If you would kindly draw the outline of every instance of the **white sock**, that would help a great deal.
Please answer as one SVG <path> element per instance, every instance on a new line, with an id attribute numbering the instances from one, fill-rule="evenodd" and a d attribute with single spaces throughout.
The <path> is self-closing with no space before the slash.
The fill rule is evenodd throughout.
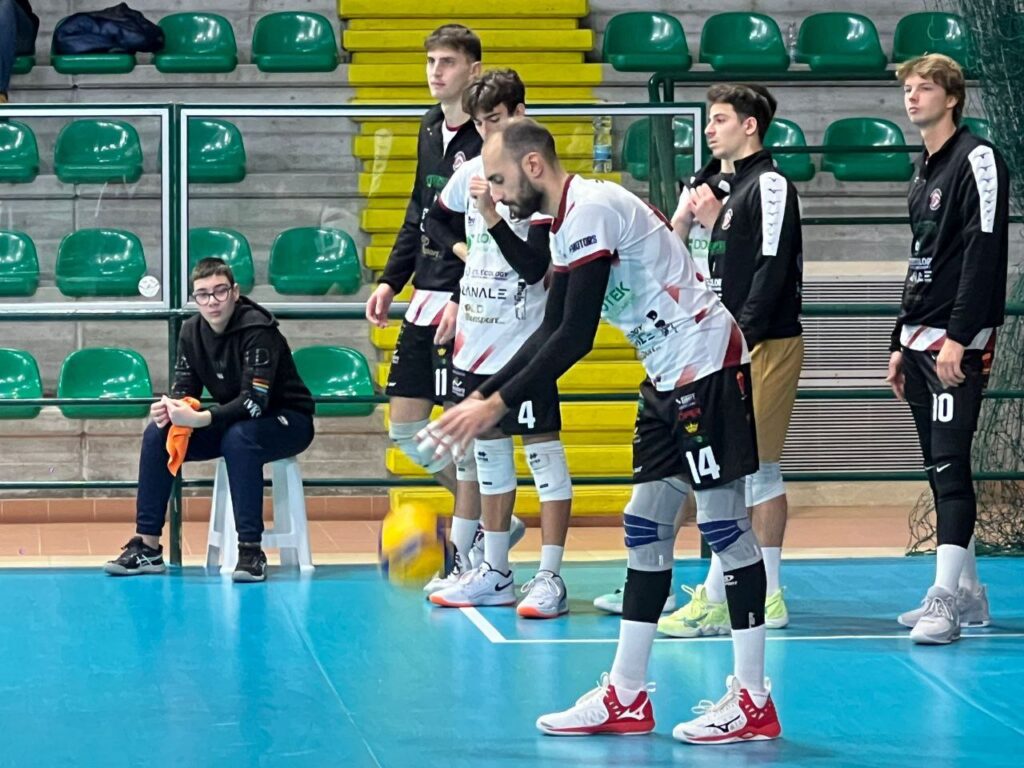
<path id="1" fill-rule="evenodd" d="M 452 517 L 450 536 L 452 542 L 461 559 L 464 566 L 468 566 L 468 560 L 469 552 L 472 547 L 479 521 L 466 519 L 458 517 Z"/>
<path id="2" fill-rule="evenodd" d="M 754 702 L 758 707 L 762 707 L 767 699 L 764 680 L 766 626 L 762 625 L 754 628 L 738 630 L 732 629 L 732 637 L 734 657 L 734 674 L 739 681 L 741 686 L 749 691 Z"/>
<path id="3" fill-rule="evenodd" d="M 934 586 L 942 587 L 952 594 L 956 594 L 957 588 L 967 555 L 967 549 L 956 545 L 944 544 L 937 547 L 936 564 L 936 574 Z"/>
<path id="4" fill-rule="evenodd" d="M 502 573 L 510 572 L 509 559 L 510 535 L 508 531 L 500 532 L 495 532 L 484 530 L 484 559 L 491 568 Z"/>
<path id="5" fill-rule="evenodd" d="M 555 574 L 559 574 L 565 547 L 556 545 L 542 545 L 539 569 L 541 571 L 549 571 Z"/>
<path id="6" fill-rule="evenodd" d="M 762 554 L 765 567 L 767 582 L 767 587 L 766 594 L 771 595 L 780 589 L 780 580 L 779 576 L 781 561 L 781 547 L 762 547 Z"/>
<path id="7" fill-rule="evenodd" d="M 704 583 L 707 594 L 708 601 L 714 603 L 719 603 L 726 602 L 726 595 L 723 570 L 721 560 L 716 553 L 712 553 L 708 574 Z"/>
<path id="8" fill-rule="evenodd" d="M 963 587 L 970 592 L 976 592 L 980 584 L 977 568 L 976 551 L 976 543 L 975 538 L 973 535 L 967 548 L 962 570 L 959 579 L 959 586 Z"/>
<path id="9" fill-rule="evenodd" d="M 610 683 L 615 686 L 619 700 L 623 705 L 628 706 L 633 703 L 646 684 L 647 670 L 654 638 L 657 631 L 657 624 L 651 623 L 621 620 L 619 640 L 610 674 Z"/>

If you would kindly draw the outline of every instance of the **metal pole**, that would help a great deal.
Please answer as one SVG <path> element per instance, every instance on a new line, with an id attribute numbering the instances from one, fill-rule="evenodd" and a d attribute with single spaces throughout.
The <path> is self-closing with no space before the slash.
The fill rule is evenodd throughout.
<path id="1" fill-rule="evenodd" d="M 180 309 L 180 282 L 182 251 L 180 232 L 181 214 L 180 200 L 181 184 L 188 183 L 180 166 L 181 150 L 181 118 L 179 105 L 172 105 L 170 116 L 171 121 L 170 166 L 164 171 L 171 174 L 170 213 L 170 244 L 168 289 L 170 293 L 170 308 Z M 170 549 L 169 557 L 171 565 L 180 566 L 182 562 L 182 492 L 180 469 L 172 488 L 169 525 Z M 179 313 L 172 313 L 168 319 L 168 389 L 173 382 L 182 317 Z"/>

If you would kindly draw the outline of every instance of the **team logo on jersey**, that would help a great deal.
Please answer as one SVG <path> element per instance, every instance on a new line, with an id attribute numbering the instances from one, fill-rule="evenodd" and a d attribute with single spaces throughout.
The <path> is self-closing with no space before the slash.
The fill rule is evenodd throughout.
<path id="1" fill-rule="evenodd" d="M 695 406 L 682 410 L 680 410 L 678 414 L 678 421 L 682 422 L 685 421 L 697 421 L 702 414 L 702 410 L 699 406 Z"/>
<path id="2" fill-rule="evenodd" d="M 699 430 L 700 426 L 698 422 L 692 422 L 684 424 L 684 428 L 685 432 L 689 435 L 695 435 Z"/>
<path id="3" fill-rule="evenodd" d="M 462 150 L 456 153 L 453 159 L 453 170 L 458 169 L 467 159 L 465 154 Z"/>
<path id="4" fill-rule="evenodd" d="M 569 247 L 569 253 L 572 254 L 586 247 L 597 243 L 597 239 L 596 235 L 590 235 L 573 242 Z"/>
<path id="5" fill-rule="evenodd" d="M 723 231 L 728 230 L 731 224 L 734 212 L 731 208 L 726 211 L 724 216 L 723 221 L 721 228 Z"/>
<path id="6" fill-rule="evenodd" d="M 929 209 L 932 211 L 936 211 L 941 207 L 942 197 L 942 192 L 940 188 L 936 188 L 930 193 L 929 200 Z"/>

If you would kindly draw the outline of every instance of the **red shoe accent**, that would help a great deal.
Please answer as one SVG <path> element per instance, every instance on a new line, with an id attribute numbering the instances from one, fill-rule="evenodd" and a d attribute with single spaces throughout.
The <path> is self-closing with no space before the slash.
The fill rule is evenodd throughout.
<path id="1" fill-rule="evenodd" d="M 552 619 L 569 613 L 569 609 L 553 614 L 546 614 L 531 606 L 520 606 L 516 609 L 519 617 L 533 619 Z"/>
<path id="2" fill-rule="evenodd" d="M 699 737 L 688 739 L 691 743 L 701 743 L 720 744 L 744 741 L 769 740 L 777 738 L 781 735 L 781 725 L 773 702 L 769 694 L 764 706 L 758 709 L 747 689 L 741 689 L 740 698 L 740 706 L 746 718 L 746 723 L 742 729 L 725 734 Z"/>
<path id="3" fill-rule="evenodd" d="M 655 727 L 652 704 L 646 691 L 641 691 L 635 700 L 627 707 L 620 702 L 613 686 L 609 685 L 602 701 L 609 715 L 608 720 L 598 725 L 558 729 L 554 728 L 544 728 L 545 733 L 552 735 L 591 735 L 605 733 L 619 735 L 636 735 L 650 733 Z"/>

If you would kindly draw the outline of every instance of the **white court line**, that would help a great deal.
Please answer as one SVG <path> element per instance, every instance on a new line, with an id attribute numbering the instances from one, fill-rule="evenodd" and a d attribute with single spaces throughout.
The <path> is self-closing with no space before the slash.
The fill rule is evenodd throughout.
<path id="1" fill-rule="evenodd" d="M 506 639 L 496 627 L 495 627 L 473 607 L 460 608 L 460 610 L 481 632 L 491 643 L 498 644 L 502 644 L 516 641 L 510 641 Z"/>

